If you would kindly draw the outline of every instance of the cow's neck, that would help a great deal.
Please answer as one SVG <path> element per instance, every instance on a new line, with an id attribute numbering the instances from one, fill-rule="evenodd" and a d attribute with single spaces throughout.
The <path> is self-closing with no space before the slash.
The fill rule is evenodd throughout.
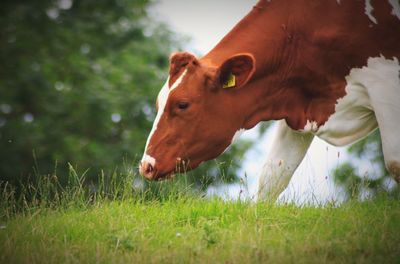
<path id="1" fill-rule="evenodd" d="M 328 114 L 333 112 L 337 96 L 329 102 L 323 101 L 325 110 L 319 107 L 319 111 L 312 111 L 316 105 L 313 95 L 303 90 L 307 87 L 299 87 L 297 83 L 311 81 L 318 82 L 318 78 L 309 72 L 302 72 L 297 67 L 297 53 L 299 41 L 293 29 L 293 21 L 289 21 L 287 10 L 277 10 L 272 7 L 265 8 L 264 4 L 259 3 L 235 28 L 224 37 L 218 45 L 202 58 L 202 62 L 217 66 L 230 57 L 238 53 L 247 52 L 253 54 L 256 59 L 256 71 L 248 84 L 231 95 L 230 99 L 234 101 L 237 108 L 244 117 L 242 126 L 247 129 L 252 127 L 261 121 L 285 119 L 290 126 L 295 129 L 302 129 L 309 119 L 321 124 L 325 122 Z M 339 89 L 338 96 L 343 96 L 344 85 Z M 310 80 L 301 79 L 306 77 Z M 268 15 L 268 20 L 264 17 Z"/>
<path id="2" fill-rule="evenodd" d="M 217 67 L 228 58 L 238 53 L 252 53 L 256 59 L 256 71 L 249 83 L 232 94 L 232 99 L 227 96 L 227 100 L 232 100 L 240 107 L 244 117 L 243 126 L 248 128 L 263 120 L 275 120 L 285 118 L 290 127 L 302 130 L 308 121 L 313 121 L 322 126 L 334 112 L 337 100 L 345 95 L 346 77 L 352 68 L 365 66 L 368 58 L 383 55 L 387 57 L 400 56 L 398 52 L 398 20 L 393 16 L 387 16 L 391 11 L 391 6 L 387 4 L 375 5 L 374 13 L 381 23 L 371 26 L 371 20 L 364 14 L 364 1 L 348 1 L 339 4 L 335 1 L 313 2 L 312 9 L 303 9 L 297 7 L 309 5 L 309 1 L 283 1 L 260 1 L 251 12 L 206 55 L 201 59 L 205 63 Z M 385 41 L 370 42 L 371 39 L 381 39 L 381 32 L 385 32 Z M 329 9 L 329 20 L 317 15 L 324 14 Z M 345 14 L 356 14 L 351 16 Z"/>

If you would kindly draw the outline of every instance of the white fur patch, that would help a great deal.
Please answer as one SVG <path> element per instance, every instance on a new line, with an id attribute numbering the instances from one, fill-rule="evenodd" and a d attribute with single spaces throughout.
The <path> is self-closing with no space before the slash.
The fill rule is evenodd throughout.
<path id="1" fill-rule="evenodd" d="M 391 14 L 395 16 L 400 20 L 400 4 L 399 0 L 389 0 L 389 2 L 392 6 L 393 8 Z"/>
<path id="2" fill-rule="evenodd" d="M 374 130 L 378 125 L 374 112 L 378 106 L 372 106 L 370 97 L 372 92 L 375 100 L 383 101 L 387 104 L 398 104 L 398 102 L 389 102 L 396 99 L 398 95 L 385 92 L 369 91 L 369 86 L 373 87 L 378 83 L 383 87 L 391 86 L 392 81 L 399 78 L 398 73 L 399 64 L 397 60 L 388 60 L 383 57 L 368 58 L 367 66 L 361 68 L 354 68 L 346 78 L 347 84 L 345 89 L 347 94 L 336 102 L 335 113 L 331 115 L 325 124 L 319 128 L 315 135 L 331 144 L 338 146 L 344 146 L 364 137 Z M 390 75 L 397 70 L 397 74 Z M 390 74 L 388 69 L 393 69 Z M 384 78 L 378 76 L 387 76 Z M 379 90 L 384 91 L 384 89 Z"/>
<path id="3" fill-rule="evenodd" d="M 181 75 L 173 84 L 170 88 L 169 91 L 170 94 L 172 91 L 173 90 L 179 86 L 179 85 L 182 81 L 187 72 L 187 70 L 184 70 L 184 71 Z"/>
<path id="4" fill-rule="evenodd" d="M 378 24 L 378 23 L 375 17 L 372 15 L 373 7 L 371 3 L 371 0 L 365 0 L 365 13 L 368 17 L 373 23 Z"/>
<path id="5" fill-rule="evenodd" d="M 376 118 L 378 122 L 382 141 L 383 152 L 386 164 L 390 163 L 391 161 L 400 162 L 400 142 L 399 138 L 400 124 L 400 66 L 398 58 L 387 59 L 382 56 L 381 57 L 371 58 L 368 61 L 368 66 L 358 70 L 354 74 L 359 74 L 359 82 L 365 86 L 370 96 L 371 104 L 374 110 Z"/>
<path id="6" fill-rule="evenodd" d="M 302 131 L 306 132 L 310 132 L 314 133 L 318 131 L 319 128 L 317 122 L 315 121 L 311 121 L 307 120 L 307 122 L 303 130 Z"/>
<path id="7" fill-rule="evenodd" d="M 167 103 L 168 98 L 171 92 L 179 86 L 183 79 L 186 74 L 187 70 L 186 69 L 176 81 L 175 81 L 171 87 L 168 87 L 169 77 L 166 82 L 160 91 L 158 97 L 158 111 L 151 131 L 148 137 L 145 148 L 144 153 L 142 160 L 144 161 L 146 157 L 146 156 L 151 158 L 154 160 L 154 164 L 152 164 L 154 167 L 155 161 L 155 159 L 147 155 L 146 153 L 149 146 L 149 143 L 153 135 L 157 129 L 159 121 L 164 113 L 165 107 Z"/>

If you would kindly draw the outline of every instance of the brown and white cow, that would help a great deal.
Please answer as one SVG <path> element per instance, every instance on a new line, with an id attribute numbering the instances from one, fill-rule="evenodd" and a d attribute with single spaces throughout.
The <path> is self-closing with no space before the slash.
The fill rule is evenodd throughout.
<path id="1" fill-rule="evenodd" d="M 184 164 L 187 169 L 194 169 L 202 162 L 219 156 L 231 143 L 236 132 L 242 129 L 250 129 L 260 122 L 268 120 L 280 120 L 277 135 L 261 172 L 259 190 L 261 196 L 279 194 L 287 185 L 296 168 L 302 160 L 314 136 L 318 137 L 333 145 L 340 146 L 346 145 L 362 138 L 378 127 L 381 132 L 384 156 L 387 168 L 396 179 L 400 179 L 400 6 L 399 0 L 327 0 L 323 1 L 309 0 L 261 0 L 253 8 L 210 52 L 200 59 L 188 53 L 176 53 L 171 56 L 169 78 L 157 97 L 157 115 L 148 139 L 139 172 L 148 179 L 162 179 L 170 176 Z"/>

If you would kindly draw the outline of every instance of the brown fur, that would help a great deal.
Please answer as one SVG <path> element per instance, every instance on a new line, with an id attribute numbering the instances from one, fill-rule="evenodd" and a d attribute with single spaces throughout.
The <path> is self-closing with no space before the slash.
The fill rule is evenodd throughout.
<path id="1" fill-rule="evenodd" d="M 221 154 L 230 143 L 235 132 L 241 128 L 251 128 L 261 121 L 285 119 L 288 125 L 295 130 L 303 129 L 308 120 L 317 122 L 319 126 L 324 124 L 334 112 L 337 100 L 345 95 L 346 76 L 352 68 L 365 66 L 368 58 L 382 55 L 388 58 L 396 57 L 400 59 L 400 21 L 391 14 L 392 8 L 387 1 L 372 1 L 374 16 L 379 24 L 372 23 L 364 12 L 364 1 L 344 0 L 338 4 L 336 0 L 317 1 L 313 0 L 289 0 L 271 1 L 261 0 L 209 53 L 199 60 L 189 53 L 179 53 L 171 56 L 170 79 L 171 86 L 184 69 L 188 70 L 183 82 L 170 94 L 164 113 L 150 142 L 147 154 L 156 159 L 156 170 L 150 175 L 153 179 L 163 177 L 174 170 L 177 158 L 189 161 L 189 169 L 195 168 L 202 162 L 216 157 Z M 237 75 L 237 87 L 223 90 L 222 85 L 229 73 Z M 183 111 L 177 107 L 181 101 L 189 102 L 190 107 Z"/>

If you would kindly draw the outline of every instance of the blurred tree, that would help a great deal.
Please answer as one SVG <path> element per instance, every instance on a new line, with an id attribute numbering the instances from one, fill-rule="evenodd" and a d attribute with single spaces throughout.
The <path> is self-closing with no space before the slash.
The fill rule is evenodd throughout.
<path id="1" fill-rule="evenodd" d="M 381 140 L 379 131 L 378 129 L 365 138 L 352 145 L 348 148 L 348 152 L 355 158 L 366 160 L 374 164 L 377 170 L 373 172 L 364 172 L 362 176 L 351 162 L 346 162 L 334 170 L 333 173 L 335 183 L 343 188 L 349 198 L 359 198 L 367 196 L 375 195 L 380 192 L 388 193 L 391 195 L 399 195 L 399 188 L 386 169 L 383 156 Z"/>
<path id="2" fill-rule="evenodd" d="M 167 76 L 168 58 L 171 51 L 180 49 L 180 39 L 163 24 L 157 23 L 147 15 L 147 7 L 152 3 L 148 0 L 92 0 L 80 1 L 66 0 L 6 1 L 0 3 L 0 161 L 0 181 L 7 181 L 12 183 L 25 182 L 31 177 L 52 173 L 56 168 L 58 176 L 67 175 L 68 163 L 83 170 L 89 169 L 88 175 L 94 180 L 102 170 L 110 173 L 118 167 L 122 167 L 123 159 L 134 167 L 142 152 L 155 115 L 154 103 L 157 94 Z M 221 175 L 218 171 L 221 166 L 217 167 L 212 162 L 204 166 L 190 177 L 189 181 L 210 184 Z M 232 155 L 243 155 L 249 144 L 235 145 L 223 158 L 224 162 L 232 159 Z M 233 172 L 238 168 L 240 159 L 235 159 L 225 180 L 232 181 L 237 178 Z M 33 167 L 38 172 L 33 174 Z"/>

